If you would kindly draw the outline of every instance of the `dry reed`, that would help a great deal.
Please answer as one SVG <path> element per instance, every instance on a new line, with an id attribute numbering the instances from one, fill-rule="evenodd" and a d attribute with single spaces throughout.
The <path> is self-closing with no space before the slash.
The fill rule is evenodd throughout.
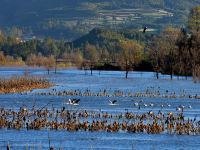
<path id="1" fill-rule="evenodd" d="M 12 93 L 17 93 L 27 91 L 34 89 L 41 88 L 47 88 L 52 86 L 52 84 L 47 80 L 43 78 L 39 77 L 28 76 L 24 75 L 25 76 L 14 76 L 8 79 L 0 79 L 0 92 L 1 94 Z"/>

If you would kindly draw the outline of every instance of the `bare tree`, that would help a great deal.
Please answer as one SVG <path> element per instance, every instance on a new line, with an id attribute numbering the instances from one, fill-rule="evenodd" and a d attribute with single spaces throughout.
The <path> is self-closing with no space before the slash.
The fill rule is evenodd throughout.
<path id="1" fill-rule="evenodd" d="M 154 40 L 152 46 L 151 44 L 151 49 L 150 54 L 153 66 L 154 66 L 154 70 L 156 71 L 157 77 L 158 79 L 158 73 L 160 72 L 169 73 L 172 80 L 173 76 L 175 69 L 176 64 L 177 50 L 178 48 L 176 44 L 177 39 L 179 34 L 179 30 L 175 28 L 169 27 L 168 27 L 162 32 L 161 36 L 155 39 Z"/>

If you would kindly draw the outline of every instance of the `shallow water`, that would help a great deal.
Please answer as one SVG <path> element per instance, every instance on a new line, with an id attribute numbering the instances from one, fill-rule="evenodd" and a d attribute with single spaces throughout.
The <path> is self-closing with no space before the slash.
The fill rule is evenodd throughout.
<path id="1" fill-rule="evenodd" d="M 161 94 L 168 92 L 176 93 L 178 95 L 183 93 L 186 95 L 200 95 L 200 84 L 194 84 L 191 78 L 187 80 L 179 79 L 176 77 L 171 81 L 168 76 L 161 75 L 161 79 L 157 80 L 154 73 L 134 72 L 130 72 L 127 79 L 125 79 L 125 73 L 116 71 L 94 71 L 92 77 L 89 71 L 85 73 L 84 71 L 76 70 L 59 70 L 56 75 L 51 72 L 49 76 L 45 70 L 36 68 L 0 68 L 0 76 L 5 78 L 14 75 L 23 75 L 26 70 L 32 75 L 42 76 L 54 82 L 55 86 L 48 89 L 38 90 L 34 90 L 25 94 L 14 94 L 0 95 L 0 107 L 10 109 L 19 109 L 20 106 L 25 105 L 30 109 L 34 104 L 38 109 L 45 106 L 51 108 L 53 107 L 60 108 L 64 105 L 67 109 L 74 110 L 81 110 L 102 111 L 115 113 L 126 112 L 127 110 L 136 113 L 143 113 L 151 110 L 156 113 L 160 110 L 164 112 L 173 112 L 177 114 L 176 107 L 180 105 L 185 105 L 184 114 L 186 117 L 193 118 L 195 117 L 200 118 L 200 99 L 178 98 L 168 98 L 128 97 L 104 97 L 86 96 L 82 97 L 78 96 L 47 96 L 38 95 L 36 94 L 42 91 L 47 92 L 53 89 L 60 90 L 71 90 L 78 89 L 82 91 L 88 90 L 95 92 L 106 89 L 109 94 L 116 90 L 124 91 L 124 93 L 133 92 L 145 92 L 146 90 L 157 91 L 159 90 Z M 184 135 L 180 136 L 176 135 L 169 135 L 165 133 L 152 135 L 121 132 L 116 133 L 98 132 L 84 132 L 50 131 L 46 130 L 34 131 L 28 131 L 24 129 L 20 130 L 14 130 L 0 129 L 0 149 L 4 149 L 8 142 L 12 150 L 25 149 L 26 147 L 36 149 L 48 149 L 49 145 L 48 134 L 52 146 L 56 149 L 62 148 L 63 149 L 199 149 L 200 145 L 200 136 L 190 136 Z M 70 106 L 63 104 L 70 98 L 76 98 L 74 97 L 82 99 L 81 100 L 78 106 Z M 146 107 L 143 104 L 140 109 L 134 105 L 134 102 L 142 100 L 142 104 L 154 103 L 154 107 Z M 117 99 L 117 105 L 109 105 L 109 99 Z M 168 104 L 172 105 L 169 107 L 166 105 Z M 192 109 L 187 107 L 191 105 Z M 160 106 L 164 104 L 164 108 Z"/>

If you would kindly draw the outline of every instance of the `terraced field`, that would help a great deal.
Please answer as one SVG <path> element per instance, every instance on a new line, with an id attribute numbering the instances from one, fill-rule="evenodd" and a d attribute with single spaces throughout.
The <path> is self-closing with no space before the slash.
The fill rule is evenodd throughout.
<path id="1" fill-rule="evenodd" d="M 27 35 L 46 36 L 51 36 L 55 38 L 59 38 L 63 37 L 68 39 L 68 40 L 76 38 L 86 33 L 95 27 L 112 28 L 124 29 L 125 28 L 140 28 L 147 24 L 151 28 L 156 28 L 160 29 L 164 26 L 168 24 L 176 26 L 182 25 L 187 23 L 187 17 L 191 8 L 195 6 L 200 5 L 200 2 L 193 0 L 178 0 L 172 3 L 173 2 L 165 0 L 155 1 L 145 0 L 137 1 L 139 0 L 133 1 L 125 0 L 121 1 L 117 0 L 116 1 L 108 0 L 104 1 L 104 0 L 99 1 L 99 0 L 92 1 L 84 0 L 69 1 L 63 0 L 59 0 L 55 2 L 54 0 L 45 0 L 41 1 L 37 0 L 31 0 L 28 2 L 25 0 L 20 0 L 13 2 L 6 0 L 2 0 L 0 3 L 0 29 L 4 30 L 8 33 L 11 27 L 15 26 L 21 30 L 23 34 Z"/>
<path id="2" fill-rule="evenodd" d="M 139 22 L 145 18 L 150 18 L 155 19 L 153 20 L 160 19 L 166 17 L 173 17 L 173 13 L 169 12 L 165 10 L 157 9 L 117 9 L 115 10 L 101 10 L 97 11 L 97 15 L 94 17 L 89 17 L 84 20 L 82 20 L 82 24 L 89 25 L 94 25 L 98 27 L 108 26 L 112 27 L 117 25 L 118 26 L 126 26 L 136 23 L 134 22 Z"/>

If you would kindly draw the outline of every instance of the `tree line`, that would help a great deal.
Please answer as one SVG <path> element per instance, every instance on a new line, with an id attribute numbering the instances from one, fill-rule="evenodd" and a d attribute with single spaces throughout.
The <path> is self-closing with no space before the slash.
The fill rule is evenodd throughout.
<path id="1" fill-rule="evenodd" d="M 151 45 L 150 46 L 150 57 L 153 62 L 152 62 L 154 69 L 155 72 L 160 72 L 168 74 L 170 74 L 172 79 L 173 74 L 185 76 L 187 79 L 187 76 L 193 76 L 194 80 L 199 80 L 200 76 L 200 56 L 200 21 L 200 7 L 198 6 L 197 6 L 190 11 L 190 15 L 189 15 L 187 28 L 183 28 L 179 29 L 170 27 L 166 28 L 161 34 L 152 40 L 153 41 Z"/>
<path id="2" fill-rule="evenodd" d="M 4 36 L 1 32 L 0 36 L 1 64 L 3 60 L 2 57 L 11 56 L 15 59 L 24 61 L 28 65 L 45 66 L 48 70 L 58 64 L 58 59 L 65 60 L 66 65 L 74 65 L 80 68 L 91 70 L 91 75 L 93 69 L 110 69 L 125 70 L 127 79 L 128 75 L 128 71 L 134 70 L 155 71 L 159 79 L 159 73 L 168 74 L 173 78 L 173 75 L 188 76 L 193 76 L 195 81 L 200 79 L 200 28 L 200 7 L 198 6 L 190 10 L 187 27 L 178 28 L 171 26 L 169 26 L 164 29 L 159 34 L 155 34 L 148 32 L 141 32 L 136 30 L 118 31 L 99 29 L 94 29 L 88 34 L 72 42 L 68 42 L 63 39 L 59 40 L 55 40 L 49 37 L 42 40 L 35 39 L 27 41 L 22 41 L 15 36 Z M 61 65 L 65 66 L 64 61 Z"/>

